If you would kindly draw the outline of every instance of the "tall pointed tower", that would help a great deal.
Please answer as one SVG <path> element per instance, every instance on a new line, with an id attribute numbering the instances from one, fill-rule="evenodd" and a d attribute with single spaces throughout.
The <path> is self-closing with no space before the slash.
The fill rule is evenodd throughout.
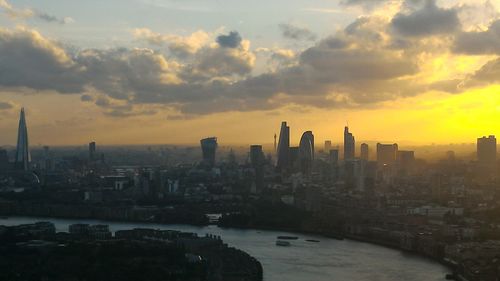
<path id="1" fill-rule="evenodd" d="M 28 134 L 25 116 L 24 108 L 22 108 L 20 114 L 18 133 L 17 145 L 16 156 L 16 165 L 26 171 L 29 169 L 29 164 L 31 160 L 31 156 L 29 151 Z"/>

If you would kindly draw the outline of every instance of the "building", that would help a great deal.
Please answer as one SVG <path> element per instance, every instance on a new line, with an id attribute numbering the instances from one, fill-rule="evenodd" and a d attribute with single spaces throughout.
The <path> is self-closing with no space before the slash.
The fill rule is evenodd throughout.
<path id="1" fill-rule="evenodd" d="M 5 171 L 9 166 L 9 159 L 7 151 L 4 149 L 0 148 L 0 171 Z"/>
<path id="2" fill-rule="evenodd" d="M 96 160 L 96 142 L 90 142 L 89 145 L 88 149 L 89 151 L 89 160 L 92 161 Z"/>
<path id="3" fill-rule="evenodd" d="M 368 144 L 364 143 L 362 143 L 360 149 L 361 153 L 360 158 L 363 160 L 368 161 L 369 159 L 369 148 Z"/>
<path id="4" fill-rule="evenodd" d="M 331 149 L 329 152 L 329 163 L 335 166 L 337 166 L 339 161 L 339 150 L 337 149 Z"/>
<path id="5" fill-rule="evenodd" d="M 250 162 L 254 167 L 262 165 L 265 159 L 265 156 L 263 152 L 263 148 L 262 145 L 251 145 L 250 148 Z"/>
<path id="6" fill-rule="evenodd" d="M 216 151 L 218 146 L 217 139 L 216 137 L 209 137 L 211 138 L 207 138 L 200 140 L 201 148 L 202 149 L 203 163 L 211 167 L 213 167 L 215 164 Z"/>
<path id="7" fill-rule="evenodd" d="M 282 122 L 280 132 L 278 145 L 277 152 L 277 168 L 281 170 L 283 170 L 287 169 L 290 165 L 289 156 L 290 158 L 290 129 L 288 125 L 287 127 L 287 122 Z"/>
<path id="8" fill-rule="evenodd" d="M 328 154 L 329 152 L 332 148 L 332 141 L 328 140 L 326 140 L 324 146 L 324 152 Z"/>
<path id="9" fill-rule="evenodd" d="M 304 132 L 301 138 L 299 145 L 299 151 L 300 165 L 302 172 L 307 173 L 305 172 L 310 172 L 314 158 L 315 151 L 314 144 L 314 136 L 312 132 L 313 131 L 308 131 Z"/>
<path id="10" fill-rule="evenodd" d="M 385 144 L 377 143 L 377 162 L 379 166 L 389 165 L 393 165 L 396 161 L 396 157 L 398 149 L 398 145 L 396 144 Z"/>
<path id="11" fill-rule="evenodd" d="M 496 170 L 497 148 L 497 142 L 495 136 L 491 135 L 488 137 L 477 138 L 477 158 L 480 168 L 489 170 L 487 172 L 492 172 Z"/>
<path id="12" fill-rule="evenodd" d="M 349 160 L 354 159 L 355 155 L 355 139 L 353 135 L 349 131 L 349 129 L 346 125 L 344 132 L 344 160 Z"/>
<path id="13" fill-rule="evenodd" d="M 257 193 L 261 191 L 264 187 L 264 172 L 265 156 L 262 147 L 262 145 L 251 145 L 250 148 L 250 162 L 255 172 L 255 176 L 254 180 L 255 186 L 255 192 Z"/>
<path id="14" fill-rule="evenodd" d="M 15 162 L 17 167 L 26 171 L 30 168 L 31 157 L 29 149 L 28 133 L 27 128 L 24 108 L 22 108 L 20 114 L 17 143 L 16 156 Z"/>
<path id="15" fill-rule="evenodd" d="M 407 173 L 412 172 L 414 168 L 415 164 L 415 158 L 414 151 L 398 151 L 396 152 L 397 158 L 397 162 L 400 170 L 401 170 Z"/>

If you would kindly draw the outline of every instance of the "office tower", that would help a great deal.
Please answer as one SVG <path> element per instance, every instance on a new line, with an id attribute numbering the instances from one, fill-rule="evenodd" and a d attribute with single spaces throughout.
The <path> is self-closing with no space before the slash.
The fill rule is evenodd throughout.
<path id="1" fill-rule="evenodd" d="M 290 164 L 289 160 L 290 148 L 290 129 L 288 125 L 287 127 L 287 122 L 282 122 L 279 139 L 277 151 L 277 168 L 281 170 L 286 169 L 288 168 Z"/>
<path id="2" fill-rule="evenodd" d="M 497 144 L 495 136 L 491 135 L 488 137 L 477 138 L 477 157 L 478 163 L 481 167 L 487 169 L 490 173 L 496 169 L 496 164 Z"/>
<path id="3" fill-rule="evenodd" d="M 379 166 L 387 165 L 391 165 L 395 163 L 396 161 L 396 156 L 398 149 L 398 145 L 396 144 L 385 144 L 377 143 L 377 162 Z"/>
<path id="4" fill-rule="evenodd" d="M 339 150 L 337 149 L 331 149 L 329 152 L 329 160 L 330 164 L 335 165 L 335 166 L 338 165 L 339 157 Z"/>
<path id="5" fill-rule="evenodd" d="M 408 173 L 408 172 L 412 172 L 413 169 L 415 164 L 415 160 L 414 151 L 397 151 L 396 153 L 397 157 L 397 161 L 400 169 Z"/>
<path id="6" fill-rule="evenodd" d="M 310 172 L 314 158 L 314 136 L 312 132 L 311 131 L 307 131 L 305 132 L 304 132 L 301 138 L 299 145 L 299 152 L 300 164 L 301 168 L 304 173 Z"/>
<path id="7" fill-rule="evenodd" d="M 250 160 L 251 164 L 254 169 L 255 173 L 255 191 L 256 193 L 260 193 L 264 187 L 264 170 L 265 156 L 261 145 L 253 145 L 251 146 L 250 147 Z"/>
<path id="8" fill-rule="evenodd" d="M 298 147 L 290 147 L 289 149 L 288 168 L 290 168 L 294 171 L 296 171 L 299 169 L 300 161 L 300 148 Z"/>
<path id="9" fill-rule="evenodd" d="M 203 163 L 211 167 L 215 166 L 215 159 L 217 147 L 218 146 L 216 137 L 209 137 L 211 138 L 207 138 L 200 140 L 200 141 L 203 157 Z"/>
<path id="10" fill-rule="evenodd" d="M 25 116 L 24 108 L 22 108 L 20 114 L 19 126 L 18 131 L 17 147 L 16 152 L 16 166 L 26 171 L 29 169 L 29 165 L 31 161 L 31 157 L 29 149 L 28 134 Z"/>
<path id="11" fill-rule="evenodd" d="M 347 160 L 354 159 L 355 155 L 355 139 L 353 135 L 349 131 L 349 129 L 346 125 L 344 132 L 344 160 Z"/>
<path id="12" fill-rule="evenodd" d="M 363 160 L 368 161 L 369 159 L 369 148 L 368 144 L 364 143 L 362 143 L 360 149 L 361 153 L 360 158 Z"/>
<path id="13" fill-rule="evenodd" d="M 332 147 L 332 142 L 330 140 L 326 140 L 325 143 L 324 147 L 324 151 L 327 155 L 329 153 Z"/>
<path id="14" fill-rule="evenodd" d="M 255 167 L 263 164 L 265 156 L 264 155 L 262 145 L 251 145 L 250 148 L 250 161 L 251 165 Z"/>
<path id="15" fill-rule="evenodd" d="M 89 160 L 92 161 L 97 160 L 95 159 L 96 157 L 96 142 L 90 142 L 89 145 Z"/>

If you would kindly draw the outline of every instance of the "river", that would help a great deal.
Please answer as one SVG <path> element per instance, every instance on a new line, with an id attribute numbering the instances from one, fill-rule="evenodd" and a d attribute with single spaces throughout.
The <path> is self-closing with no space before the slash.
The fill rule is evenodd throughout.
<path id="1" fill-rule="evenodd" d="M 167 229 L 198 233 L 200 235 L 211 234 L 220 235 L 223 240 L 230 245 L 245 251 L 259 260 L 263 266 L 265 281 L 330 281 L 335 280 L 342 281 L 346 280 L 367 281 L 422 281 L 445 280 L 445 274 L 450 272 L 450 270 L 436 262 L 414 255 L 400 251 L 367 243 L 348 240 L 336 240 L 314 235 L 298 234 L 276 231 L 247 230 L 220 228 L 216 226 L 209 226 L 199 227 L 187 225 L 169 225 L 142 223 L 114 222 L 95 220 L 86 220 L 18 217 L 0 218 L 0 225 L 8 226 L 43 221 L 50 221 L 55 224 L 57 231 L 68 231 L 68 225 L 76 223 L 101 224 L 109 225 L 111 231 L 130 229 L 139 227 L 144 228 Z M 280 235 L 298 236 L 299 240 L 293 240 L 290 247 L 281 247 L 275 246 L 276 237 Z M 319 243 L 308 242 L 304 239 L 312 239 L 319 240 Z"/>

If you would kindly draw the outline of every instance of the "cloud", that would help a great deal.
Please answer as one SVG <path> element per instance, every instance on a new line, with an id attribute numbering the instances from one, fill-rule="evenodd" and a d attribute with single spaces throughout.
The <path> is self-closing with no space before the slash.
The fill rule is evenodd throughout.
<path id="1" fill-rule="evenodd" d="M 132 31 L 135 38 L 140 40 L 144 40 L 152 45 L 161 46 L 165 44 L 168 45 L 169 50 L 171 54 L 179 58 L 187 58 L 195 54 L 199 50 L 206 45 L 213 36 L 213 34 L 202 30 L 199 30 L 187 36 L 183 36 L 168 34 L 164 34 L 156 33 L 149 29 L 145 28 L 137 28 Z"/>
<path id="2" fill-rule="evenodd" d="M 310 30 L 308 28 L 296 26 L 291 24 L 286 24 L 284 23 L 279 25 L 280 30 L 282 31 L 282 35 L 286 38 L 296 40 L 305 40 L 312 41 L 316 40 L 316 34 L 315 34 Z"/>
<path id="3" fill-rule="evenodd" d="M 82 101 L 91 102 L 102 109 L 106 115 L 120 117 L 157 114 L 166 111 L 189 117 L 229 111 L 273 110 L 296 105 L 324 108 L 344 108 L 373 106 L 380 102 L 419 94 L 431 88 L 453 90 L 453 82 L 428 84 L 421 76 L 419 65 L 421 58 L 415 53 L 389 47 L 392 41 L 388 28 L 389 20 L 377 17 L 361 17 L 344 29 L 317 42 L 312 46 L 300 52 L 279 48 L 260 48 L 253 52 L 248 40 L 229 34 L 232 39 L 221 44 L 216 38 L 205 42 L 186 58 L 178 61 L 176 56 L 167 56 L 158 51 L 145 48 L 83 49 L 71 54 L 59 44 L 45 38 L 38 32 L 26 29 L 0 30 L 0 61 L 7 62 L 0 65 L 0 86 L 79 94 Z M 255 74 L 256 52 L 279 64 L 269 71 Z M 172 38 L 160 37 L 159 44 L 171 44 Z M 147 32 L 142 31 L 141 39 L 150 37 Z"/>
<path id="4" fill-rule="evenodd" d="M 454 43 L 453 50 L 454 52 L 474 55 L 492 54 L 500 55 L 500 19 L 492 23 L 486 31 L 482 31 L 462 32 L 457 35 Z"/>
<path id="5" fill-rule="evenodd" d="M 5 0 L 0 0 L 0 6 L 4 11 L 10 18 L 17 19 L 36 18 L 46 22 L 53 23 L 65 24 L 74 22 L 73 18 L 67 17 L 63 18 L 59 18 L 53 15 L 48 14 L 42 11 L 35 10 L 27 8 L 23 9 L 19 9 L 14 7 L 10 3 Z"/>
<path id="6" fill-rule="evenodd" d="M 45 38 L 36 31 L 23 28 L 19 28 L 13 31 L 0 28 L 0 72 L 0 85 L 8 87 L 25 87 L 38 90 L 54 90 L 63 93 L 78 93 L 82 91 L 84 86 L 84 81 L 80 75 L 84 70 L 74 63 L 72 59 L 61 46 Z"/>
<path id="7" fill-rule="evenodd" d="M 240 35 L 237 31 L 232 31 L 227 35 L 219 35 L 216 39 L 216 41 L 221 47 L 226 48 L 238 48 L 240 45 L 242 41 L 242 37 Z"/>
<path id="8" fill-rule="evenodd" d="M 0 101 L 0 111 L 13 109 L 14 108 L 14 104 L 11 102 L 4 102 Z"/>
<path id="9" fill-rule="evenodd" d="M 401 35 L 411 37 L 419 37 L 444 34 L 447 35 L 451 34 L 459 30 L 461 26 L 457 10 L 455 9 L 447 9 L 441 8 L 436 5 L 436 0 L 408 1 L 405 3 L 418 3 L 423 2 L 420 8 L 415 10 L 411 9 L 406 13 L 399 12 L 392 20 L 391 25 L 395 32 Z"/>
<path id="10" fill-rule="evenodd" d="M 474 74 L 469 81 L 468 80 L 466 86 L 476 86 L 479 84 L 485 84 L 500 83 L 500 57 L 492 60 L 487 63 L 477 71 Z"/>

